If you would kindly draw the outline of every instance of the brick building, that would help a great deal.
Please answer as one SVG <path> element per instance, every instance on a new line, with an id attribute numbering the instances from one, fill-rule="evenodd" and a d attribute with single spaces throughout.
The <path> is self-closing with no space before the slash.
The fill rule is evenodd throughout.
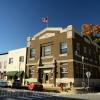
<path id="1" fill-rule="evenodd" d="M 74 86 L 81 86 L 83 79 L 87 84 L 86 72 L 89 71 L 91 72 L 90 83 L 90 85 L 95 85 L 100 84 L 100 46 L 90 40 L 90 38 L 86 37 L 81 33 L 77 32 L 73 26 L 71 25 L 70 25 L 63 29 L 63 28 L 56 27 L 58 28 L 47 28 L 41 31 L 32 37 L 28 37 L 27 40 L 27 61 L 26 74 L 26 78 L 34 81 L 38 81 L 45 85 L 57 86 L 61 83 L 66 83 L 66 85 L 68 85 L 73 82 Z"/>

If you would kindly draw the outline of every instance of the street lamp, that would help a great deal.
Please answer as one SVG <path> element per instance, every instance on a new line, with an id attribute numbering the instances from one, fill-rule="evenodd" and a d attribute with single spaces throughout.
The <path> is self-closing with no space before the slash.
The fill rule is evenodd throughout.
<path id="1" fill-rule="evenodd" d="M 54 64 L 54 86 L 56 86 L 56 72 L 57 62 L 55 58 L 55 56 L 53 60 Z"/>
<path id="2" fill-rule="evenodd" d="M 83 77 L 82 82 L 82 86 L 86 85 L 85 84 L 84 75 L 84 56 L 82 56 L 82 60 L 83 70 L 83 75 L 82 79 Z"/>
<path id="3" fill-rule="evenodd" d="M 20 81 L 20 73 L 21 61 L 19 61 L 19 67 L 18 78 Z"/>

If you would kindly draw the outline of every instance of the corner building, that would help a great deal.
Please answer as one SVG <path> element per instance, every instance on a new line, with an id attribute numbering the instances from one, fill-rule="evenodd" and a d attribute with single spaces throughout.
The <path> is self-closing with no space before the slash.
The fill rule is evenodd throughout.
<path id="1" fill-rule="evenodd" d="M 66 87 L 67 86 L 71 83 L 73 83 L 74 86 L 82 86 L 82 81 L 84 80 L 87 85 L 87 80 L 86 73 L 87 71 L 91 72 L 90 81 L 90 85 L 95 85 L 100 84 L 100 46 L 90 40 L 90 38 L 84 36 L 84 34 L 77 32 L 73 26 L 71 25 L 70 25 L 65 28 L 64 29 L 59 27 L 55 28 L 47 28 L 41 31 L 32 37 L 28 37 L 27 40 L 27 58 L 26 77 L 27 79 L 32 81 L 38 81 L 42 83 L 44 85 L 55 86 L 59 86 L 60 83 L 64 83 Z"/>

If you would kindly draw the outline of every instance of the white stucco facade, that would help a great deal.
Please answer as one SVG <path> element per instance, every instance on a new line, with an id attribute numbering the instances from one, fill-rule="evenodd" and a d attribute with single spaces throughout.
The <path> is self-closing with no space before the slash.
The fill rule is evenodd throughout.
<path id="1" fill-rule="evenodd" d="M 4 54 L 0 54 L 0 71 L 1 73 L 5 71 L 6 71 L 7 66 L 8 54 L 9 53 L 2 53 Z"/>
<path id="2" fill-rule="evenodd" d="M 8 52 L 8 56 L 7 65 L 6 72 L 13 71 L 24 71 L 25 72 L 26 56 L 26 48 L 19 48 L 21 49 L 12 50 Z M 24 58 L 23 62 L 20 62 L 19 60 L 22 55 Z M 12 63 L 9 63 L 10 58 L 11 59 L 13 59 Z"/>

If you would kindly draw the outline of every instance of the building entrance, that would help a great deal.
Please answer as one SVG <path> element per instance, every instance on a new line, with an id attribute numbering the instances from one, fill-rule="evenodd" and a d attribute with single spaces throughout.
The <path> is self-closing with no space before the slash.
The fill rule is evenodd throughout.
<path id="1" fill-rule="evenodd" d="M 45 80 L 46 83 L 50 82 L 49 81 L 48 73 L 46 73 Z"/>

